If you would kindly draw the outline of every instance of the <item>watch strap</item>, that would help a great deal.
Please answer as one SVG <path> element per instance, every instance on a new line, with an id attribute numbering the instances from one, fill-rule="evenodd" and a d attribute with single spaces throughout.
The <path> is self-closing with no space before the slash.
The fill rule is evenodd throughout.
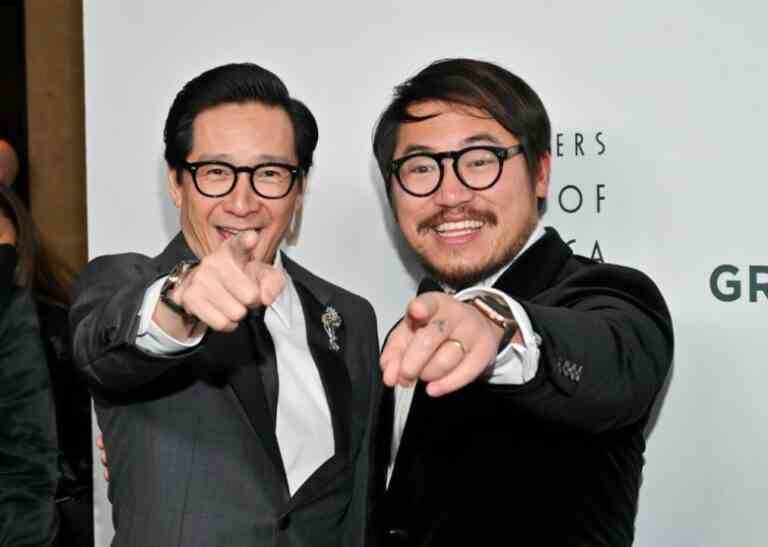
<path id="1" fill-rule="evenodd" d="M 175 313 L 181 316 L 186 321 L 193 321 L 195 317 L 190 314 L 180 305 L 171 298 L 170 294 L 178 285 L 187 273 L 199 264 L 199 260 L 185 260 L 178 263 L 169 273 L 161 288 L 159 300 Z"/>
<path id="2" fill-rule="evenodd" d="M 491 321 L 501 328 L 503 332 L 497 352 L 498 353 L 502 352 L 506 347 L 519 329 L 519 324 L 515 319 L 511 310 L 503 300 L 493 295 L 487 294 L 474 297 L 466 303 L 473 306 Z"/>

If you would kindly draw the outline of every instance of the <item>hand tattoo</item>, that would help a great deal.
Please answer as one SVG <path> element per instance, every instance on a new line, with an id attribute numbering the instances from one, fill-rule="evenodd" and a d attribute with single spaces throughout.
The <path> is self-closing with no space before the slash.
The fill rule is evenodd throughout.
<path id="1" fill-rule="evenodd" d="M 441 319 L 437 319 L 433 321 L 433 323 L 441 334 L 444 334 L 446 321 Z"/>

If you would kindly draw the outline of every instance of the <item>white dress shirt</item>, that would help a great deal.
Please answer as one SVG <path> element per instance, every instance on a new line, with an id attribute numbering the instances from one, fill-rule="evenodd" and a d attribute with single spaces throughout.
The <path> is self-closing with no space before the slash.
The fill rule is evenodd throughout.
<path id="1" fill-rule="evenodd" d="M 286 284 L 276 301 L 266 309 L 264 320 L 275 347 L 279 387 L 276 422 L 276 436 L 287 476 L 290 495 L 294 494 L 312 473 L 334 454 L 334 438 L 330 411 L 318 369 L 310 353 L 306 335 L 306 325 L 302 305 L 292 280 L 283 267 L 279 252 L 273 266 L 285 274 Z M 147 289 L 140 313 L 141 317 L 136 343 L 143 350 L 158 354 L 167 354 L 186 350 L 199 344 L 203 335 L 186 341 L 177 340 L 165 333 L 151 318 L 159 299 L 160 290 L 166 278 L 162 277 Z"/>
<path id="2" fill-rule="evenodd" d="M 507 268 L 533 244 L 544 235 L 546 230 L 538 223 L 521 251 L 505 266 L 493 275 L 481 281 L 474 286 L 463 290 L 455 294 L 455 298 L 463 301 L 471 299 L 482 294 L 494 294 L 503 299 L 511 310 L 519 326 L 523 344 L 510 342 L 508 346 L 498 354 L 495 361 L 489 364 L 488 374 L 482 377 L 487 382 L 497 384 L 519 385 L 526 383 L 535 377 L 538 367 L 540 338 L 533 330 L 530 319 L 522 306 L 508 295 L 492 287 Z M 396 384 L 395 391 L 393 429 L 390 458 L 387 474 L 387 483 L 389 483 L 413 398 L 415 386 L 403 387 Z"/>

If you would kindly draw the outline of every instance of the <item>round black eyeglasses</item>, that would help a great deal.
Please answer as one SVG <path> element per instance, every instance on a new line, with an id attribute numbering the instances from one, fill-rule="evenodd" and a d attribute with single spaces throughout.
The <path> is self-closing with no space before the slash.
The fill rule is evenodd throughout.
<path id="1" fill-rule="evenodd" d="M 254 192 L 265 199 L 281 199 L 290 193 L 298 177 L 300 169 L 291 165 L 279 163 L 263 163 L 252 167 L 244 166 L 234 166 L 226 162 L 214 161 L 202 161 L 200 162 L 185 162 L 182 167 L 190 172 L 195 186 L 198 192 L 208 197 L 222 197 L 232 192 L 237 183 L 239 172 L 249 173 L 249 181 Z"/>
<path id="2" fill-rule="evenodd" d="M 459 150 L 436 153 L 421 152 L 405 156 L 391 162 L 390 167 L 391 171 L 404 191 L 416 197 L 426 197 L 437 191 L 441 184 L 444 176 L 444 159 L 451 158 L 454 172 L 462 184 L 473 190 L 484 190 L 493 186 L 500 179 L 505 161 L 523 152 L 523 146 L 519 144 L 507 148 L 491 146 L 473 146 Z"/>

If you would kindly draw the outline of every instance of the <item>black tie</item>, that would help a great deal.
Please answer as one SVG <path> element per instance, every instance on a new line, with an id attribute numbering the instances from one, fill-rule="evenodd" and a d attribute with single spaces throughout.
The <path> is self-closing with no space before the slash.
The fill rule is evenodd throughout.
<path id="1" fill-rule="evenodd" d="M 272 429 L 275 429 L 276 422 L 277 404 L 279 389 L 279 383 L 274 343 L 264 321 L 264 311 L 263 309 L 257 314 L 253 314 L 249 322 L 255 343 L 257 354 L 257 364 L 258 368 L 264 388 L 265 399 L 272 418 Z"/>

